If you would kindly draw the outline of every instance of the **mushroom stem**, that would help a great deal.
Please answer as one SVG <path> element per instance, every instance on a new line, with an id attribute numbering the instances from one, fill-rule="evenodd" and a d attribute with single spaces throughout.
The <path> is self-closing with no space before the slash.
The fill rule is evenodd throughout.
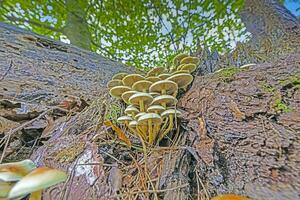
<path id="1" fill-rule="evenodd" d="M 170 122 L 168 128 L 160 135 L 159 140 L 159 141 L 167 134 L 168 134 L 173 127 L 173 115 L 171 115 L 169 116 Z"/>
<path id="2" fill-rule="evenodd" d="M 162 95 L 165 95 L 166 94 L 166 90 L 164 89 L 161 90 Z"/>
<path id="3" fill-rule="evenodd" d="M 146 133 L 145 135 L 146 131 L 143 131 L 146 129 L 143 127 L 139 127 L 137 126 L 136 128 L 138 133 L 140 133 L 137 135 L 141 136 L 141 137 L 145 142 L 146 140 Z"/>
<path id="4" fill-rule="evenodd" d="M 163 123 L 163 125 L 160 130 L 161 133 L 163 133 L 165 129 L 168 124 L 168 122 L 169 118 L 167 117 Z"/>
<path id="5" fill-rule="evenodd" d="M 141 100 L 139 101 L 140 111 L 143 112 L 145 111 L 144 105 L 144 102 Z"/>
<path id="6" fill-rule="evenodd" d="M 149 137 L 149 144 L 151 145 L 153 142 L 155 138 L 153 133 L 152 124 L 152 119 L 149 119 L 148 122 Z"/>

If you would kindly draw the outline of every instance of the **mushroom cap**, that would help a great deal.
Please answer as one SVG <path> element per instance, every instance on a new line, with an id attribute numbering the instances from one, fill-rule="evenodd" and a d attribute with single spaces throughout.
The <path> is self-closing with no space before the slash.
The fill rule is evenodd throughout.
<path id="1" fill-rule="evenodd" d="M 128 91 L 132 89 L 131 88 L 127 86 L 116 86 L 112 88 L 111 88 L 109 92 L 111 96 L 117 98 L 117 99 L 121 99 L 121 97 L 123 93 Z"/>
<path id="2" fill-rule="evenodd" d="M 132 85 L 132 89 L 137 90 L 135 91 L 143 92 L 144 90 L 148 91 L 150 86 L 152 85 L 152 82 L 150 81 L 145 80 L 142 80 L 138 81 Z"/>
<path id="3" fill-rule="evenodd" d="M 158 113 L 159 114 L 166 110 L 163 106 L 159 105 L 152 105 L 148 107 L 147 112 L 152 113 Z"/>
<path id="4" fill-rule="evenodd" d="M 179 70 L 174 72 L 170 75 L 173 75 L 183 73 L 191 73 L 187 70 Z"/>
<path id="5" fill-rule="evenodd" d="M 138 124 L 141 125 L 147 125 L 149 120 L 152 120 L 152 124 L 153 124 L 157 125 L 162 123 L 162 119 L 158 114 L 154 113 L 147 113 L 143 115 L 138 118 Z"/>
<path id="6" fill-rule="evenodd" d="M 136 128 L 136 127 L 138 124 L 138 122 L 134 120 L 130 122 L 129 123 L 129 127 L 132 128 Z"/>
<path id="7" fill-rule="evenodd" d="M 174 65 L 178 65 L 182 59 L 189 56 L 188 54 L 182 53 L 177 55 L 176 55 L 173 60 L 173 63 Z"/>
<path id="8" fill-rule="evenodd" d="M 178 100 L 174 97 L 170 95 L 160 95 L 162 96 L 158 96 L 154 98 L 151 104 L 152 105 L 162 105 L 164 102 L 166 105 L 167 106 L 171 106 L 177 104 Z"/>
<path id="9" fill-rule="evenodd" d="M 7 182 L 18 181 L 28 174 L 29 173 L 36 168 L 36 165 L 31 160 L 27 159 L 22 161 L 10 163 L 0 164 L 0 180 Z"/>
<path id="10" fill-rule="evenodd" d="M 122 80 L 126 75 L 127 77 L 128 73 L 124 73 L 123 72 L 115 74 L 112 78 L 112 80 Z"/>
<path id="11" fill-rule="evenodd" d="M 29 194 L 33 192 L 41 190 L 64 181 L 67 179 L 67 175 L 65 172 L 55 169 L 53 169 L 45 167 L 41 167 L 34 170 L 24 177 L 18 182 L 16 184 L 11 190 L 9 193 L 8 198 L 11 199 Z"/>
<path id="12" fill-rule="evenodd" d="M 153 98 L 150 94 L 146 93 L 137 93 L 133 95 L 129 98 L 129 100 L 130 104 L 135 105 L 139 105 L 139 101 L 143 101 L 145 103 L 143 104 L 148 104 L 152 102 Z"/>
<path id="13" fill-rule="evenodd" d="M 167 94 L 172 94 L 179 89 L 178 88 L 178 87 L 176 83 L 170 80 L 161 80 L 163 81 L 159 81 L 152 84 L 149 90 L 151 91 L 149 92 L 160 92 L 160 94 L 162 90 L 165 90 Z"/>
<path id="14" fill-rule="evenodd" d="M 137 93 L 136 91 L 130 90 L 125 92 L 121 95 L 121 97 L 126 104 L 129 104 L 129 98 L 133 95 Z"/>
<path id="15" fill-rule="evenodd" d="M 162 80 L 164 80 L 171 76 L 172 75 L 168 74 L 164 73 L 165 74 L 160 74 L 158 77 Z"/>
<path id="16" fill-rule="evenodd" d="M 149 94 L 154 98 L 161 95 L 160 93 L 156 92 L 150 92 Z"/>
<path id="17" fill-rule="evenodd" d="M 110 80 L 107 84 L 107 86 L 110 90 L 112 87 L 119 86 L 123 85 L 123 84 L 122 80 L 116 79 L 114 80 Z"/>
<path id="18" fill-rule="evenodd" d="M 139 110 L 135 107 L 132 105 L 130 106 L 128 106 L 125 110 L 124 112 L 126 112 L 124 113 L 128 115 L 134 113 L 135 114 L 139 112 Z"/>
<path id="19" fill-rule="evenodd" d="M 133 84 L 138 81 L 146 79 L 141 75 L 139 74 L 130 74 L 126 76 L 122 79 L 123 85 L 127 86 L 132 87 Z"/>
<path id="20" fill-rule="evenodd" d="M 8 196 L 9 192 L 13 186 L 14 184 L 10 182 L 4 182 L 0 181 L 0 199 L 5 198 Z"/>
<path id="21" fill-rule="evenodd" d="M 147 74 L 147 77 L 153 76 L 157 76 L 159 74 L 163 73 L 165 69 L 166 68 L 160 67 L 154 67 L 156 68 L 152 68 Z"/>
<path id="22" fill-rule="evenodd" d="M 188 57 L 183 58 L 180 62 L 180 64 L 189 64 L 190 63 L 198 65 L 200 61 L 201 60 L 197 57 L 188 56 Z"/>
<path id="23" fill-rule="evenodd" d="M 185 64 L 179 69 L 182 70 L 187 70 L 191 73 L 195 71 L 197 67 L 197 65 L 191 63 L 189 64 Z"/>
<path id="24" fill-rule="evenodd" d="M 117 121 L 118 123 L 123 124 L 125 123 L 133 120 L 132 117 L 128 116 L 122 116 L 118 118 Z"/>
<path id="25" fill-rule="evenodd" d="M 151 81 L 153 83 L 161 80 L 161 79 L 155 76 L 150 76 L 146 78 L 146 80 Z"/>
<path id="26" fill-rule="evenodd" d="M 163 112 L 162 112 L 161 116 L 163 117 L 167 117 L 171 115 L 176 115 L 176 117 L 179 117 L 183 114 L 181 112 L 175 109 L 169 109 L 167 110 Z"/>
<path id="27" fill-rule="evenodd" d="M 141 112 L 137 114 L 136 113 L 135 119 L 138 120 L 140 116 L 145 115 L 143 114 L 147 114 L 145 112 Z"/>
<path id="28" fill-rule="evenodd" d="M 173 75 L 166 80 L 169 80 L 174 81 L 178 86 L 178 88 L 183 88 L 190 84 L 193 80 L 193 76 L 187 73 L 179 73 L 181 74 L 177 74 Z"/>

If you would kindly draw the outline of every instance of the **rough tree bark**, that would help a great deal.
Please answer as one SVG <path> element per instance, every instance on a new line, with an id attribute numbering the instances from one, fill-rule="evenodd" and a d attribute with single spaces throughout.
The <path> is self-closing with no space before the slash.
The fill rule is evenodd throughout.
<path id="1" fill-rule="evenodd" d="M 299 169 L 300 147 L 299 141 L 300 123 L 299 109 L 300 105 L 300 54 L 295 53 L 272 62 L 241 69 L 228 69 L 214 74 L 203 76 L 196 76 L 193 85 L 185 95 L 180 99 L 179 108 L 183 110 L 184 116 L 179 129 L 179 138 L 177 144 L 171 148 L 161 147 L 148 157 L 150 169 L 154 169 L 150 175 L 159 180 L 157 186 L 159 199 L 195 199 L 199 197 L 207 198 L 217 194 L 229 192 L 246 195 L 254 199 L 297 199 L 300 191 Z M 44 199 L 107 199 L 112 195 L 124 195 L 131 187 L 139 190 L 138 163 L 132 167 L 125 164 L 133 162 L 132 155 L 136 155 L 136 159 L 140 158 L 134 149 L 130 150 L 114 141 L 107 142 L 107 128 L 100 126 L 111 105 L 116 103 L 107 94 L 107 90 L 104 86 L 113 74 L 121 71 L 132 72 L 133 70 L 122 65 L 105 59 L 95 54 L 33 34 L 27 31 L 4 24 L 0 24 L 0 80 L 1 98 L 14 100 L 28 104 L 40 104 L 49 107 L 58 104 L 66 94 L 83 97 L 91 105 L 78 114 L 56 119 L 43 128 L 41 138 L 47 138 L 34 149 L 31 158 L 39 164 L 58 168 L 69 172 L 69 178 L 66 184 L 60 184 L 44 192 Z M 127 172 L 119 179 L 111 171 L 117 167 L 122 172 Z M 122 192 L 115 194 L 111 191 L 118 191 L 119 181 L 123 187 Z M 7 115 L 3 115 L 1 108 L 1 117 L 8 121 Z M 43 129 L 48 129 L 48 135 L 43 135 Z M 8 149 L 15 149 L 12 143 Z M 85 165 L 76 165 L 84 161 Z M 54 114 L 50 113 L 45 120 Z M 37 116 L 43 112 L 38 112 Z M 5 159 L 9 159 L 9 154 Z"/>

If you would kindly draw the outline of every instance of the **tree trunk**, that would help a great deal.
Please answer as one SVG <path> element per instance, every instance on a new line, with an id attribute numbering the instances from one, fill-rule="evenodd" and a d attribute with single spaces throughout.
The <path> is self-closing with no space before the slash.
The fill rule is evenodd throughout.
<path id="1" fill-rule="evenodd" d="M 298 178 L 300 150 L 299 136 L 300 128 L 300 118 L 299 114 L 300 102 L 299 78 L 300 74 L 299 66 L 300 54 L 292 54 L 267 63 L 241 69 L 230 69 L 206 76 L 196 76 L 193 85 L 181 99 L 178 107 L 185 113 L 179 127 L 173 134 L 179 136 L 173 147 L 156 147 L 147 158 L 148 176 L 143 173 L 144 156 L 138 142 L 134 142 L 131 150 L 116 138 L 110 128 L 102 124 L 107 116 L 120 115 L 124 105 L 110 98 L 105 85 L 114 74 L 121 71 L 131 73 L 132 69 L 105 59 L 100 56 L 72 46 L 48 39 L 12 26 L 0 23 L 0 87 L 1 91 L 0 112 L 0 121 L 6 129 L 0 133 L 3 138 L 10 129 L 15 130 L 9 141 L 4 157 L 5 161 L 31 157 L 36 163 L 64 170 L 70 174 L 67 182 L 48 189 L 43 194 L 44 199 L 113 199 L 119 197 L 126 199 L 134 199 L 138 194 L 141 199 L 153 199 L 155 191 L 159 199 L 205 199 L 223 193 L 233 193 L 246 195 L 253 199 L 297 199 L 300 183 Z M 63 100 L 66 93 L 80 98 L 80 104 L 84 100 L 90 105 L 82 110 L 65 113 L 61 108 L 58 113 L 56 105 Z M 38 135 L 38 140 L 28 141 L 23 140 L 34 135 Z M 154 185 L 149 184 L 149 179 L 153 181 Z M 17 121 L 16 116 L 24 118 Z"/>
<path id="2" fill-rule="evenodd" d="M 83 0 L 65 0 L 65 4 L 67 12 L 66 24 L 62 31 L 67 36 L 71 43 L 71 44 L 75 45 L 84 49 L 91 50 L 91 34 L 88 27 L 86 12 L 88 4 Z"/>
<path id="3" fill-rule="evenodd" d="M 261 63 L 271 61 L 279 57 L 289 55 L 289 54 L 299 52 L 300 40 L 299 41 L 300 33 L 300 23 L 295 16 L 294 16 L 284 7 L 275 0 L 245 0 L 244 5 L 240 13 L 241 18 L 246 27 L 247 31 L 251 33 L 251 38 L 249 42 L 245 43 L 238 43 L 235 49 L 231 52 L 224 55 L 220 55 L 216 52 L 211 52 L 206 49 L 199 48 L 195 54 L 199 56 L 202 60 L 199 74 L 204 74 L 213 72 L 221 68 L 225 68 L 229 66 L 234 66 L 238 67 L 250 63 Z"/>

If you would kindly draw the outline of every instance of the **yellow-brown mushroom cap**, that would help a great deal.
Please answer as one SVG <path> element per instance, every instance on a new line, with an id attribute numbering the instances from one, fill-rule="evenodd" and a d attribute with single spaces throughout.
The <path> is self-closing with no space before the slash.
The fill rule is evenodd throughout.
<path id="1" fill-rule="evenodd" d="M 188 57 L 183 58 L 180 62 L 180 64 L 189 64 L 190 63 L 198 65 L 200 63 L 200 59 L 197 57 L 188 56 Z"/>
<path id="2" fill-rule="evenodd" d="M 172 106 L 177 104 L 178 100 L 174 97 L 170 95 L 163 95 L 155 97 L 151 103 L 151 105 L 161 105 L 165 104 L 167 106 Z"/>
<path id="3" fill-rule="evenodd" d="M 182 59 L 189 56 L 188 54 L 182 53 L 177 55 L 176 55 L 173 60 L 173 64 L 176 66 L 179 64 Z"/>
<path id="4" fill-rule="evenodd" d="M 158 114 L 154 113 L 147 113 L 139 117 L 137 121 L 138 121 L 138 125 L 147 125 L 149 120 L 153 121 L 152 122 L 152 124 L 157 125 L 161 124 L 162 123 L 162 119 L 161 118 Z"/>
<path id="5" fill-rule="evenodd" d="M 16 184 L 11 190 L 8 196 L 9 199 L 13 199 L 19 197 L 29 194 L 33 192 L 41 190 L 46 188 L 64 181 L 67 179 L 67 175 L 65 172 L 58 170 L 45 167 L 41 167 L 34 170 L 23 178 L 18 182 Z"/>
<path id="6" fill-rule="evenodd" d="M 171 76 L 172 75 L 168 74 L 164 73 L 165 74 L 160 74 L 158 77 L 162 80 L 164 80 Z"/>
<path id="7" fill-rule="evenodd" d="M 166 110 L 163 106 L 159 105 L 152 105 L 148 107 L 147 112 L 151 113 L 155 113 L 160 114 L 164 111 Z"/>
<path id="8" fill-rule="evenodd" d="M 122 79 L 123 85 L 127 86 L 132 87 L 133 84 L 138 81 L 146 79 L 141 75 L 139 74 L 130 74 L 126 76 Z"/>
<path id="9" fill-rule="evenodd" d="M 26 175 L 36 168 L 36 166 L 31 160 L 27 159 L 22 161 L 17 162 L 0 164 L 0 180 L 7 182 L 18 181 L 24 177 Z"/>
<path id="10" fill-rule="evenodd" d="M 122 116 L 118 118 L 117 121 L 118 123 L 123 124 L 127 123 L 128 121 L 128 123 L 133 120 L 132 117 L 128 116 Z"/>
<path id="11" fill-rule="evenodd" d="M 138 120 L 140 116 L 145 115 L 143 114 L 147 114 L 145 112 L 141 112 L 137 114 L 136 113 L 135 119 Z"/>
<path id="12" fill-rule="evenodd" d="M 133 95 L 129 98 L 129 103 L 133 105 L 139 105 L 140 101 L 143 101 L 145 105 L 146 105 L 152 102 L 153 98 L 150 94 L 146 93 L 137 93 Z"/>
<path id="13" fill-rule="evenodd" d="M 129 115 L 134 114 L 134 115 L 138 113 L 139 111 L 137 108 L 132 105 L 130 106 L 129 106 L 124 110 L 125 114 Z"/>
<path id="14" fill-rule="evenodd" d="M 173 75 L 183 73 L 189 73 L 189 71 L 187 70 L 179 70 L 174 72 L 170 75 Z"/>
<path id="15" fill-rule="evenodd" d="M 109 92 L 111 96 L 117 98 L 117 99 L 121 99 L 121 97 L 123 93 L 131 90 L 131 88 L 127 86 L 116 86 L 112 88 L 111 88 Z"/>
<path id="16" fill-rule="evenodd" d="M 190 84 L 193 80 L 193 76 L 187 73 L 179 73 L 181 74 L 177 74 L 173 75 L 166 80 L 170 80 L 174 82 L 178 85 L 178 88 L 183 88 Z"/>
<path id="17" fill-rule="evenodd" d="M 161 79 L 155 76 L 150 76 L 146 78 L 146 80 L 151 81 L 153 83 L 161 80 Z"/>
<path id="18" fill-rule="evenodd" d="M 130 90 L 125 92 L 121 95 L 121 97 L 126 104 L 129 104 L 129 98 L 133 95 L 137 93 L 136 91 Z"/>
<path id="19" fill-rule="evenodd" d="M 191 63 L 189 64 L 185 64 L 179 69 L 182 70 L 188 70 L 190 74 L 191 73 L 194 72 L 196 70 L 197 66 L 197 65 Z"/>
<path id="20" fill-rule="evenodd" d="M 129 123 L 129 127 L 132 128 L 136 128 L 136 127 L 138 124 L 139 123 L 135 120 L 134 120 L 130 122 Z"/>
<path id="21" fill-rule="evenodd" d="M 162 118 L 163 117 L 167 117 L 171 115 L 178 117 L 179 117 L 183 114 L 181 112 L 175 109 L 169 109 L 161 113 Z"/>
<path id="22" fill-rule="evenodd" d="M 107 87 L 110 89 L 113 87 L 118 86 L 122 86 L 123 84 L 122 80 L 117 79 L 115 80 L 111 80 L 107 83 Z"/>
<path id="23" fill-rule="evenodd" d="M 147 91 L 149 90 L 149 88 L 152 84 L 152 82 L 150 81 L 144 80 L 140 80 L 142 81 L 138 81 L 132 85 L 132 89 L 140 92 Z"/>
<path id="24" fill-rule="evenodd" d="M 147 77 L 154 76 L 156 76 L 164 72 L 165 68 L 161 67 L 156 67 L 152 69 L 147 73 Z"/>
<path id="25" fill-rule="evenodd" d="M 123 73 L 118 73 L 113 76 L 112 79 L 113 80 L 122 80 L 126 75 L 127 77 L 128 73 L 125 73 L 121 72 Z"/>
<path id="26" fill-rule="evenodd" d="M 149 90 L 151 91 L 149 92 L 157 92 L 161 93 L 164 89 L 166 93 L 167 94 L 174 94 L 172 93 L 177 92 L 178 88 L 177 84 L 174 82 L 170 80 L 161 80 L 163 81 L 159 81 L 152 84 Z"/>

